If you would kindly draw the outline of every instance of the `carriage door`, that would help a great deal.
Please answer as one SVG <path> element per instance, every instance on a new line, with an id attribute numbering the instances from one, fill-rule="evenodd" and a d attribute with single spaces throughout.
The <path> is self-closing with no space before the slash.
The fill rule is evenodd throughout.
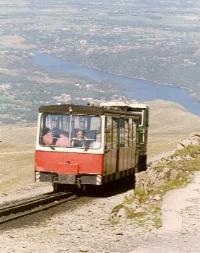
<path id="1" fill-rule="evenodd" d="M 105 129 L 105 173 L 107 174 L 111 174 L 116 173 L 116 172 L 118 169 L 118 156 L 119 154 L 118 149 L 119 135 L 118 131 L 119 131 L 118 123 L 118 119 L 110 116 L 107 116 L 106 118 Z"/>

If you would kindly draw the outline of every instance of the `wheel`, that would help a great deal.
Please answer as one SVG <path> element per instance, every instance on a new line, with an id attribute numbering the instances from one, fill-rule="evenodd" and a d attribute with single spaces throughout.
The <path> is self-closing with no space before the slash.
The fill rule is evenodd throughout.
<path id="1" fill-rule="evenodd" d="M 55 193 L 65 191 L 65 185 L 64 184 L 54 183 L 53 185 L 53 189 Z"/>

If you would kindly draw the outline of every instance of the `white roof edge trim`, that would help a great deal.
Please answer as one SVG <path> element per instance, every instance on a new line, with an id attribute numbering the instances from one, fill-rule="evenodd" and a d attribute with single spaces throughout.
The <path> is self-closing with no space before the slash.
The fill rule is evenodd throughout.
<path id="1" fill-rule="evenodd" d="M 109 106 L 126 106 L 134 108 L 138 108 L 145 109 L 149 107 L 145 104 L 141 103 L 131 103 L 120 101 L 111 101 L 109 102 L 104 102 L 100 103 L 101 108 L 102 107 L 106 106 L 104 107 Z"/>

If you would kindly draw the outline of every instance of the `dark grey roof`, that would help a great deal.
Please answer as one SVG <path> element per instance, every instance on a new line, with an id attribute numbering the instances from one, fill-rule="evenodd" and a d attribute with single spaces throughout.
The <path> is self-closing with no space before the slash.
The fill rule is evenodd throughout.
<path id="1" fill-rule="evenodd" d="M 62 104 L 60 105 L 54 105 L 42 106 L 39 108 L 39 112 L 41 113 L 62 114 L 71 114 L 69 113 L 78 114 L 99 115 L 110 114 L 114 114 L 130 116 L 134 116 L 139 119 L 140 115 L 137 114 L 137 112 L 127 112 L 115 109 L 110 109 L 103 107 L 94 106 L 86 105 L 82 105 L 66 104 Z"/>

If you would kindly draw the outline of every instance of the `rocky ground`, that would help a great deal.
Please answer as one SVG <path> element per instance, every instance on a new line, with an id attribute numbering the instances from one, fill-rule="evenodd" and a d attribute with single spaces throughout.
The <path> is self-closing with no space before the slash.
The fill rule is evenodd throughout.
<path id="1" fill-rule="evenodd" d="M 200 232 L 200 214 L 199 210 L 200 202 L 200 174 L 198 171 L 194 177 L 191 184 L 190 184 L 185 188 L 172 191 L 167 194 L 164 199 L 162 207 L 162 216 L 163 226 L 159 229 L 151 233 L 147 233 L 144 240 L 141 245 L 137 246 L 131 253 L 145 253 L 149 252 L 160 253 L 162 252 L 165 253 L 169 252 L 176 253 L 182 252 L 186 253 L 198 253 L 200 246 L 199 236 Z"/>
<path id="2" fill-rule="evenodd" d="M 0 252 L 24 252 L 28 253 L 37 252 L 68 252 L 72 253 L 79 252 L 92 252 L 145 253 L 151 252 L 158 253 L 169 253 L 188 252 L 195 253 L 199 252 L 200 244 L 199 236 L 200 232 L 200 214 L 199 210 L 200 202 L 200 173 L 197 172 L 192 181 L 186 188 L 171 191 L 165 196 L 162 207 L 162 219 L 163 225 L 160 229 L 148 230 L 144 228 L 138 228 L 134 225 L 132 220 L 127 220 L 117 225 L 109 223 L 110 212 L 112 208 L 121 202 L 127 193 L 121 193 L 114 196 L 106 197 L 83 197 L 79 199 L 44 212 L 20 219 L 5 225 L 1 225 L 0 246 Z M 30 185 L 14 194 L 6 196 L 1 196 L 0 203 L 29 196 L 31 191 L 31 196 L 51 190 L 50 185 Z"/>

